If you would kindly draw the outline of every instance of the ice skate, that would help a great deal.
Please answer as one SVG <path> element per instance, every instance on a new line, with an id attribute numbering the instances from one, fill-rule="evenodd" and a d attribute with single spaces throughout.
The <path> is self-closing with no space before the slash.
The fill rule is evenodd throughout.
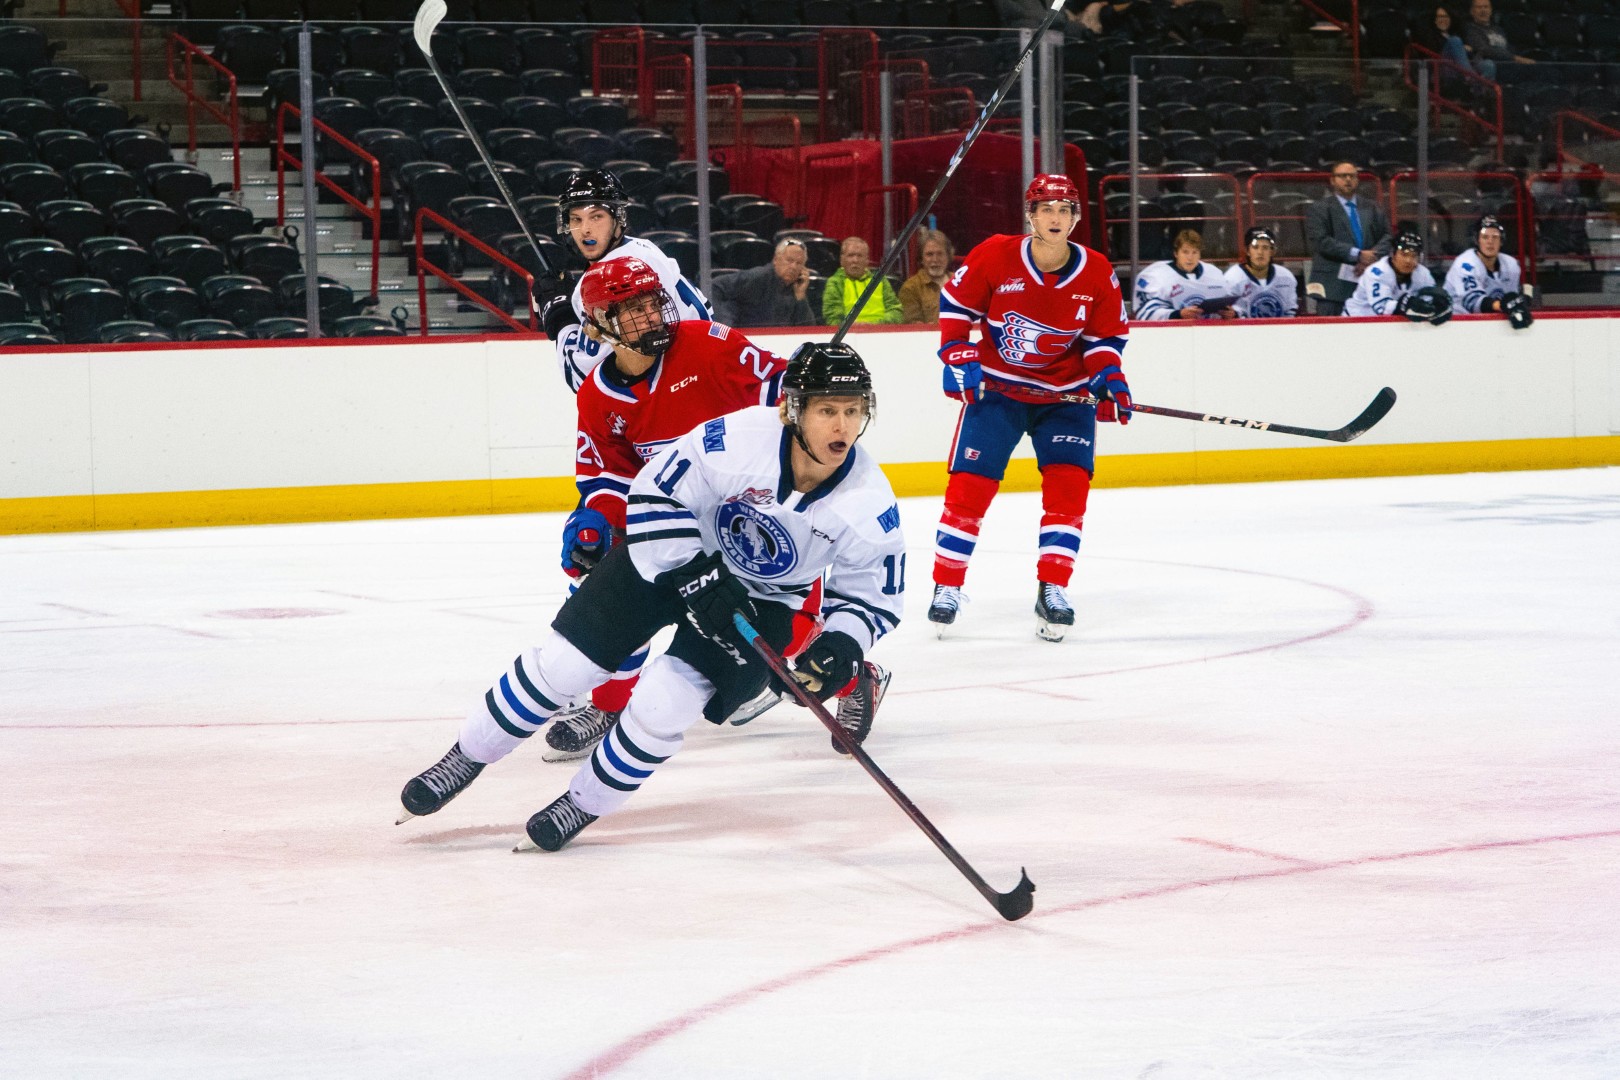
<path id="1" fill-rule="evenodd" d="M 458 742 L 433 766 L 407 782 L 401 793 L 401 801 L 405 812 L 395 823 L 400 824 L 412 817 L 429 815 L 436 812 L 468 786 L 486 766 L 482 763 L 472 761 L 463 754 Z"/>
<path id="2" fill-rule="evenodd" d="M 961 605 L 965 600 L 960 587 L 936 584 L 932 601 L 927 614 L 928 621 L 940 625 L 939 637 L 945 636 L 943 628 L 954 622 Z"/>
<path id="3" fill-rule="evenodd" d="M 863 661 L 857 673 L 855 688 L 846 696 L 840 699 L 836 718 L 838 723 L 851 737 L 857 746 L 863 744 L 870 731 L 876 713 L 891 678 L 891 672 L 870 661 Z M 832 741 L 833 748 L 841 754 L 847 754 L 835 737 Z"/>
<path id="4" fill-rule="evenodd" d="M 768 684 L 758 695 L 739 706 L 727 717 L 727 723 L 733 726 L 740 726 L 756 718 L 783 700 L 781 693 Z"/>
<path id="5" fill-rule="evenodd" d="M 1034 610 L 1038 620 L 1037 634 L 1043 640 L 1057 642 L 1063 641 L 1067 631 L 1074 623 L 1075 613 L 1062 586 L 1042 582 L 1039 586 Z"/>
<path id="6" fill-rule="evenodd" d="M 558 851 L 598 817 L 579 808 L 572 799 L 571 793 L 566 792 L 545 808 L 532 816 L 526 825 L 526 837 L 513 849 L 520 852 L 538 849 L 551 852 Z"/>
<path id="7" fill-rule="evenodd" d="M 620 716 L 620 712 L 605 712 L 593 704 L 586 703 L 555 715 L 546 729 L 545 738 L 547 749 L 541 753 L 543 760 L 550 762 L 570 761 L 585 757 L 593 750 Z"/>

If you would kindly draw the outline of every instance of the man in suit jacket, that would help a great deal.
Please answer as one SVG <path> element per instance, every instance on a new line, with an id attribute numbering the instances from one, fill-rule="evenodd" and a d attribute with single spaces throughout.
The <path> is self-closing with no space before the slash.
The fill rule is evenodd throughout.
<path id="1" fill-rule="evenodd" d="M 1333 163 L 1330 170 L 1332 194 L 1308 207 L 1306 213 L 1306 238 L 1312 257 L 1307 294 L 1315 298 L 1315 314 L 1336 316 L 1342 313 L 1343 303 L 1356 291 L 1358 275 L 1391 250 L 1391 230 L 1387 214 L 1375 199 L 1358 199 L 1359 173 L 1357 165 L 1349 160 Z"/>

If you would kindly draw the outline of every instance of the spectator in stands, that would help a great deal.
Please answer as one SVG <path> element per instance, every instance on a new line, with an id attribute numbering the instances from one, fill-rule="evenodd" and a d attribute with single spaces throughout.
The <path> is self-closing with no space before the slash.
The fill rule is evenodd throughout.
<path id="1" fill-rule="evenodd" d="M 822 312 L 823 320 L 827 325 L 839 326 L 867 286 L 871 273 L 869 244 L 859 236 L 849 236 L 842 242 L 840 255 L 841 267 L 828 279 L 823 296 Z M 901 309 L 894 289 L 887 279 L 883 279 L 856 318 L 856 323 L 879 324 L 897 324 L 901 322 Z"/>
<path id="2" fill-rule="evenodd" d="M 1527 64 L 1535 61 L 1516 54 L 1502 29 L 1494 20 L 1491 0 L 1471 0 L 1470 21 L 1463 26 L 1462 40 L 1477 72 L 1485 78 L 1496 79 L 1497 63 L 1511 62 Z"/>
<path id="3" fill-rule="evenodd" d="M 1040 0 L 996 0 L 995 4 L 1002 27 L 1009 29 L 1026 28 L 1034 29 L 1042 25 L 1050 9 L 1049 4 Z M 1085 30 L 1078 15 L 1065 9 L 1057 25 L 1070 38 L 1084 36 Z"/>
<path id="4" fill-rule="evenodd" d="M 1436 7 L 1431 21 L 1417 26 L 1412 31 L 1411 40 L 1465 71 L 1472 69 L 1468 53 L 1461 39 L 1454 33 L 1452 16 L 1447 8 L 1442 5 Z M 1442 68 L 1441 77 L 1441 91 L 1449 96 L 1458 96 L 1463 90 L 1464 77 Z"/>
<path id="5" fill-rule="evenodd" d="M 1275 318 L 1296 316 L 1298 307 L 1297 282 L 1290 270 L 1273 262 L 1276 246 L 1276 234 L 1265 226 L 1254 226 L 1246 232 L 1244 257 L 1225 272 L 1224 279 L 1228 295 L 1235 297 L 1231 310 L 1240 318 Z"/>
<path id="6" fill-rule="evenodd" d="M 899 292 L 903 323 L 938 323 L 941 288 L 949 275 L 954 249 L 945 234 L 937 230 L 923 230 L 921 234 L 921 268 L 901 285 Z"/>
<path id="7" fill-rule="evenodd" d="M 818 325 L 819 321 L 807 298 L 810 275 L 806 264 L 807 250 L 802 240 L 788 238 L 778 243 L 771 263 L 716 278 L 711 291 L 718 321 L 738 328 L 803 326 Z"/>
<path id="8" fill-rule="evenodd" d="M 1307 294 L 1315 298 L 1315 314 L 1325 316 L 1342 315 L 1344 302 L 1353 295 L 1360 278 L 1367 268 L 1390 251 L 1390 224 L 1386 213 L 1376 200 L 1358 199 L 1359 169 L 1353 161 L 1337 161 L 1330 168 L 1332 194 L 1306 208 L 1306 243 L 1312 254 Z"/>
<path id="9" fill-rule="evenodd" d="M 1217 268 L 1201 261 L 1202 237 L 1196 230 L 1180 231 L 1174 239 L 1173 259 L 1150 264 L 1141 271 L 1136 280 L 1134 319 L 1141 321 L 1195 320 L 1209 315 L 1227 319 L 1235 318 L 1225 278 Z"/>

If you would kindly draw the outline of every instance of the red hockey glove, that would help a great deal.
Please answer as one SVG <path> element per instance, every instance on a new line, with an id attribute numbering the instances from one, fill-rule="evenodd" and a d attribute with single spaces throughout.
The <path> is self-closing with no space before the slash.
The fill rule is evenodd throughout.
<path id="1" fill-rule="evenodd" d="M 982 385 L 982 370 L 978 359 L 979 351 L 977 346 L 964 341 L 958 341 L 943 346 L 937 353 L 945 365 L 943 372 L 943 391 L 948 396 L 970 404 L 980 400 L 983 394 Z"/>
<path id="2" fill-rule="evenodd" d="M 1100 398 L 1096 415 L 1099 421 L 1128 424 L 1132 410 L 1132 400 L 1129 386 L 1118 365 L 1108 365 L 1091 378 L 1091 392 Z"/>

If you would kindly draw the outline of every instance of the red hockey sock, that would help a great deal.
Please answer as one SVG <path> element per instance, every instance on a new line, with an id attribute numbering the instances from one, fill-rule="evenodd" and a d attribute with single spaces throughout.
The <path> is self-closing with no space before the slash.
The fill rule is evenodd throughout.
<path id="1" fill-rule="evenodd" d="M 963 583 L 968 564 L 976 544 L 983 517 L 999 488 L 999 481 L 968 472 L 955 472 L 950 475 L 946 493 L 944 510 L 936 535 L 936 557 L 933 577 L 935 584 L 960 587 Z"/>
<path id="2" fill-rule="evenodd" d="M 1068 586 L 1079 547 L 1091 477 L 1082 467 L 1068 464 L 1052 464 L 1042 470 L 1042 494 L 1043 514 L 1040 527 L 1037 569 L 1038 581 L 1061 586 Z"/>
<path id="3" fill-rule="evenodd" d="M 592 703 L 602 711 L 610 713 L 623 712 L 639 679 L 639 673 L 629 678 L 610 680 L 597 686 L 592 692 Z"/>

